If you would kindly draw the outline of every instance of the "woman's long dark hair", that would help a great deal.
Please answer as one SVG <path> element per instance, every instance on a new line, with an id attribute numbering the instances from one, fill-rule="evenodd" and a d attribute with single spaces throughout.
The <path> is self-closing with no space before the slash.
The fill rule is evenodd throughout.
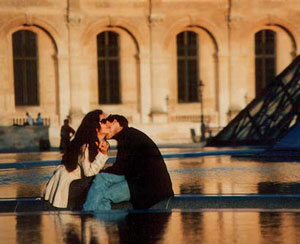
<path id="1" fill-rule="evenodd" d="M 99 142 L 97 135 L 96 128 L 100 130 L 99 116 L 104 112 L 101 110 L 93 110 L 86 115 L 83 119 L 80 125 L 75 134 L 74 139 L 70 143 L 65 152 L 62 159 L 62 164 L 64 164 L 68 172 L 70 172 L 76 169 L 78 162 L 78 158 L 82 145 L 87 144 L 89 145 L 89 162 L 93 162 L 98 152 L 97 146 L 95 142 Z"/>

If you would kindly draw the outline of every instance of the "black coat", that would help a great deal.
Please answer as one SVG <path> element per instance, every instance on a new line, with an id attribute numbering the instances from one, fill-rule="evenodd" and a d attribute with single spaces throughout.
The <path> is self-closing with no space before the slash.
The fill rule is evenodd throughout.
<path id="1" fill-rule="evenodd" d="M 131 195 L 130 201 L 135 209 L 139 209 L 144 208 L 148 208 L 160 201 L 174 195 L 172 188 L 172 183 L 163 158 L 156 144 L 144 133 L 134 128 L 130 127 L 131 128 L 125 128 L 112 138 L 118 141 L 117 149 L 118 149 L 116 160 L 112 167 L 105 168 L 102 172 L 110 173 L 120 175 L 124 175 L 128 183 Z"/>

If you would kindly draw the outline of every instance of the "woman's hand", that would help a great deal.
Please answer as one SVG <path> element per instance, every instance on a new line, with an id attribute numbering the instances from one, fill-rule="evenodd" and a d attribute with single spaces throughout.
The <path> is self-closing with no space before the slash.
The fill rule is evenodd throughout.
<path id="1" fill-rule="evenodd" d="M 103 154 L 107 154 L 107 153 L 109 149 L 109 143 L 105 140 L 101 140 L 100 142 L 101 143 L 95 142 L 98 148 L 98 151 L 102 153 Z"/>

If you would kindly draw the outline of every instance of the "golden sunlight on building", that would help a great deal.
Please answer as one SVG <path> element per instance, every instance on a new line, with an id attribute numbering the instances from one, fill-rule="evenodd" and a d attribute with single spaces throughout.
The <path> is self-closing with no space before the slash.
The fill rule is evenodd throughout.
<path id="1" fill-rule="evenodd" d="M 24 118 L 27 111 L 34 117 L 40 112 L 50 121 L 50 140 L 52 146 L 59 146 L 60 127 L 66 117 L 71 118 L 71 124 L 76 129 L 84 115 L 89 111 L 98 108 L 102 109 L 107 113 L 120 113 L 128 117 L 132 125 L 146 132 L 157 142 L 182 143 L 191 141 L 189 129 L 194 128 L 199 135 L 200 128 L 200 101 L 203 101 L 204 122 L 215 133 L 227 124 L 230 119 L 242 109 L 278 74 L 299 54 L 300 34 L 300 5 L 294 0 L 212 0 L 208 1 L 200 0 L 179 1 L 175 0 L 70 0 L 25 1 L 21 0 L 8 1 L 0 0 L 0 100 L 0 126 L 10 126 L 18 119 Z M 204 85 L 202 95 L 199 91 L 200 79 Z"/>

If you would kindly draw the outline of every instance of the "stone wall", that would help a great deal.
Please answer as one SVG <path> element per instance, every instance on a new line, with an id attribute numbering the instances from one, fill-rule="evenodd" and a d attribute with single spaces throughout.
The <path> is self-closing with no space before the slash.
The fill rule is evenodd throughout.
<path id="1" fill-rule="evenodd" d="M 0 152 L 20 151 L 27 150 L 50 150 L 49 137 L 49 126 L 0 126 Z"/>
<path id="2" fill-rule="evenodd" d="M 299 0 L 196 0 L 183 1 L 179 0 L 64 0 L 27 1 L 21 0 L 6 1 L 0 0 L 0 110 L 1 114 L 0 125 L 12 125 L 13 118 L 24 116 L 27 110 L 34 118 L 38 112 L 51 119 L 50 134 L 51 144 L 58 146 L 60 127 L 67 116 L 71 118 L 71 126 L 76 129 L 85 114 L 94 109 L 102 109 L 107 113 L 120 113 L 130 118 L 131 125 L 151 131 L 156 131 L 155 136 L 161 141 L 169 141 L 173 136 L 172 131 L 162 131 L 161 128 L 170 127 L 179 132 L 177 139 L 186 142 L 191 141 L 188 127 L 199 128 L 200 108 L 200 103 L 178 103 L 176 44 L 176 34 L 185 31 L 193 31 L 199 35 L 199 76 L 204 84 L 203 99 L 204 115 L 211 128 L 219 128 L 224 126 L 255 97 L 255 74 L 254 37 L 256 32 L 265 29 L 269 29 L 277 33 L 277 73 L 281 72 L 299 52 L 300 40 L 300 7 Z M 12 34 L 19 30 L 30 30 L 37 34 L 39 56 L 38 61 L 39 92 L 40 102 L 39 106 L 15 106 L 12 48 Z M 121 104 L 99 104 L 98 99 L 97 51 L 96 36 L 103 31 L 114 31 L 120 35 L 120 60 Z"/>

